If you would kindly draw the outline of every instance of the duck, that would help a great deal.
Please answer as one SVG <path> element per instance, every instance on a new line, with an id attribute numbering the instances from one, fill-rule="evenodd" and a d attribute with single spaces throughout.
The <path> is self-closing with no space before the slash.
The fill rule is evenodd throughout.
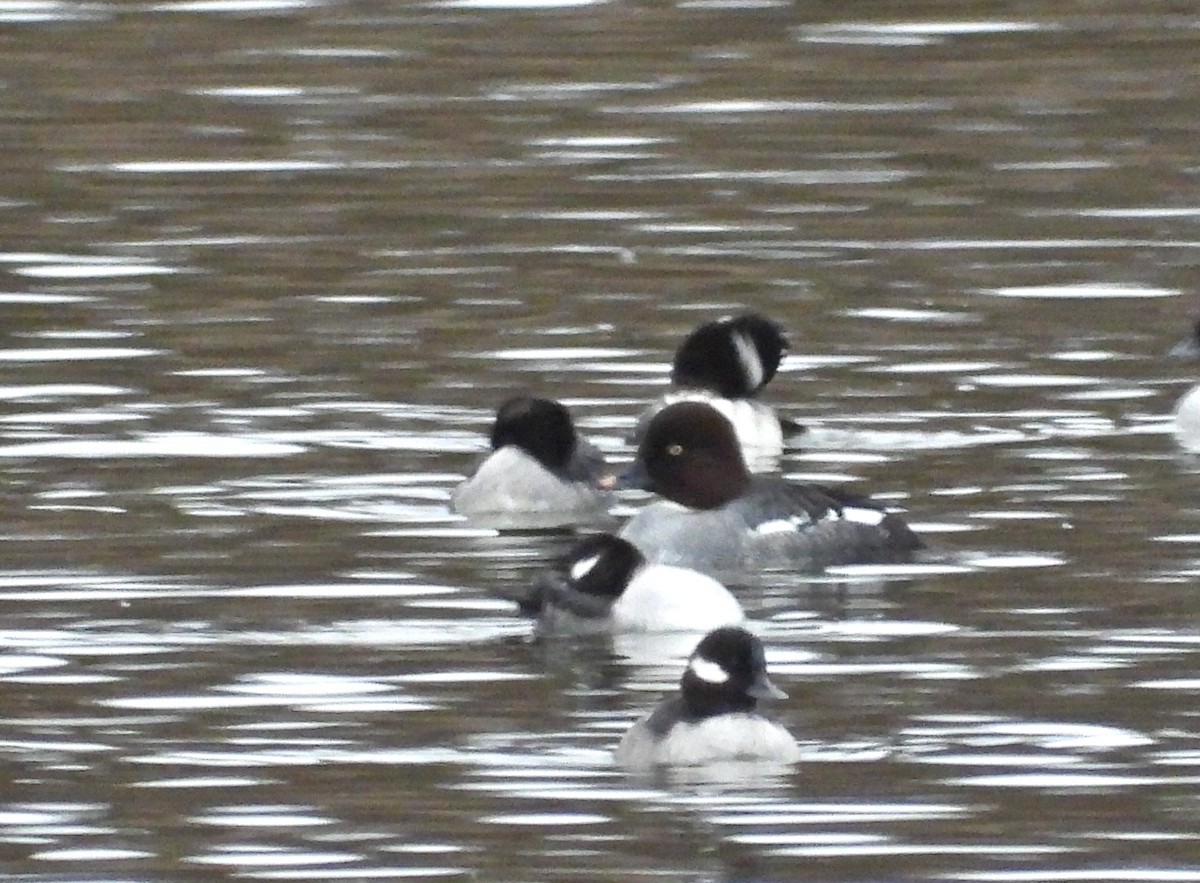
<path id="1" fill-rule="evenodd" d="M 647 489 L 664 498 L 644 506 L 621 528 L 618 535 L 634 544 L 650 562 L 692 568 L 721 579 L 778 568 L 814 574 L 831 565 L 899 562 L 909 560 L 924 544 L 898 513 L 867 498 L 826 486 L 793 482 L 777 475 L 755 475 L 748 470 L 731 423 L 707 402 L 687 401 L 669 405 L 651 419 L 631 467 L 620 477 L 620 486 Z"/>
<path id="2" fill-rule="evenodd" d="M 628 771 L 648 771 L 661 766 L 694 766 L 731 761 L 753 761 L 785 765 L 798 761 L 801 751 L 790 731 L 758 710 L 758 700 L 786 698 L 786 694 L 772 683 L 767 672 L 763 642 L 742 626 L 723 626 L 709 632 L 700 640 L 686 662 L 677 693 L 666 698 L 628 729 L 613 752 L 616 763 Z"/>
<path id="3" fill-rule="evenodd" d="M 612 482 L 612 472 L 600 450 L 578 434 L 568 409 L 555 399 L 516 395 L 503 402 L 497 410 L 490 434 L 490 451 L 472 474 L 452 491 L 450 503 L 452 511 L 482 525 L 509 529 L 541 529 L 593 524 L 606 520 L 610 495 L 604 486 Z"/>
<path id="4" fill-rule="evenodd" d="M 639 417 L 633 435 L 634 443 L 641 440 L 650 421 L 662 408 L 679 401 L 704 401 L 716 408 L 733 424 L 747 463 L 753 472 L 768 472 L 776 470 L 784 448 L 785 427 L 773 408 L 755 397 L 776 374 L 789 344 L 781 325 L 759 313 L 749 311 L 700 324 L 682 341 L 674 355 L 670 376 L 671 388 Z M 789 424 L 788 433 L 803 431 Z"/>
<path id="5" fill-rule="evenodd" d="M 719 626 L 740 623 L 746 618 L 739 602 L 725 586 L 713 578 L 688 568 L 650 564 L 633 544 L 610 533 L 599 533 L 581 539 L 555 567 L 535 579 L 530 595 L 518 602 L 521 612 L 537 617 L 539 633 L 647 632 L 686 631 L 704 632 Z"/>
<path id="6" fill-rule="evenodd" d="M 1173 432 L 1178 443 L 1188 451 L 1200 452 L 1200 385 L 1195 385 L 1181 396 L 1176 403 L 1173 415 Z M 1193 361 L 1200 360 L 1200 320 L 1193 327 L 1192 332 L 1169 351 L 1168 356 Z"/>

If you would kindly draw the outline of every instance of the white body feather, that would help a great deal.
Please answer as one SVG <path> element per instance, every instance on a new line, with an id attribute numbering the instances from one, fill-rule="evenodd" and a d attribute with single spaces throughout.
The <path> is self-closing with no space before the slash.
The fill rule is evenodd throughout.
<path id="1" fill-rule="evenodd" d="M 472 475 L 458 486 L 452 494 L 451 503 L 454 511 L 477 520 L 513 521 L 512 526 L 546 527 L 595 519 L 606 514 L 607 496 L 586 482 L 570 481 L 555 475 L 518 447 L 509 445 L 492 452 Z"/>
<path id="2" fill-rule="evenodd" d="M 624 631 L 708 631 L 719 626 L 739 624 L 745 619 L 740 605 L 727 588 L 715 579 L 690 569 L 664 565 L 647 565 L 638 570 L 612 608 L 611 615 L 613 629 Z"/>
<path id="3" fill-rule="evenodd" d="M 728 713 L 705 718 L 697 722 L 677 722 L 659 739 L 647 727 L 645 718 L 633 726 L 625 735 L 616 749 L 615 758 L 618 764 L 630 770 L 644 770 L 658 765 L 689 766 L 732 760 L 753 760 L 784 764 L 794 763 L 799 759 L 800 749 L 792 735 L 782 726 L 766 717 L 753 713 Z"/>

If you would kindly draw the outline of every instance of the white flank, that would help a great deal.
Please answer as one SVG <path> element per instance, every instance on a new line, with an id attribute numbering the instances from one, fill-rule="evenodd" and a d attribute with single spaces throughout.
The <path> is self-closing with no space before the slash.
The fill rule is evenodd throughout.
<path id="1" fill-rule="evenodd" d="M 736 599 L 722 584 L 708 576 L 692 570 L 668 565 L 651 564 L 640 568 L 613 605 L 612 614 L 614 627 L 620 630 L 650 632 L 680 630 L 705 632 L 722 625 L 735 624 L 744 620 L 744 614 Z M 693 649 L 695 643 L 692 639 L 682 655 Z"/>

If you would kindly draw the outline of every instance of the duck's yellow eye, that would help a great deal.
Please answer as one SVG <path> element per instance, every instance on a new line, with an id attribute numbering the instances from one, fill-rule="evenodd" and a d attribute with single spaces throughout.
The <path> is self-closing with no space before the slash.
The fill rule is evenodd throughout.
<path id="1" fill-rule="evenodd" d="M 666 449 L 667 453 L 672 456 L 680 456 L 683 452 L 683 446 L 676 443 L 669 445 Z"/>

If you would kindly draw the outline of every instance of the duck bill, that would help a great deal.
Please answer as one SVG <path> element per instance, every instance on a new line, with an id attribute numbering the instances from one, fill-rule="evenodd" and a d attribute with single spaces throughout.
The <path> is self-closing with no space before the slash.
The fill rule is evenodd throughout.
<path id="1" fill-rule="evenodd" d="M 752 696 L 759 699 L 780 699 L 787 698 L 787 694 L 779 688 L 764 674 L 761 674 L 750 687 L 747 692 Z"/>
<path id="2" fill-rule="evenodd" d="M 597 489 L 604 491 L 611 491 L 617 489 L 620 485 L 620 476 L 614 473 L 607 473 L 595 479 L 594 484 Z"/>

